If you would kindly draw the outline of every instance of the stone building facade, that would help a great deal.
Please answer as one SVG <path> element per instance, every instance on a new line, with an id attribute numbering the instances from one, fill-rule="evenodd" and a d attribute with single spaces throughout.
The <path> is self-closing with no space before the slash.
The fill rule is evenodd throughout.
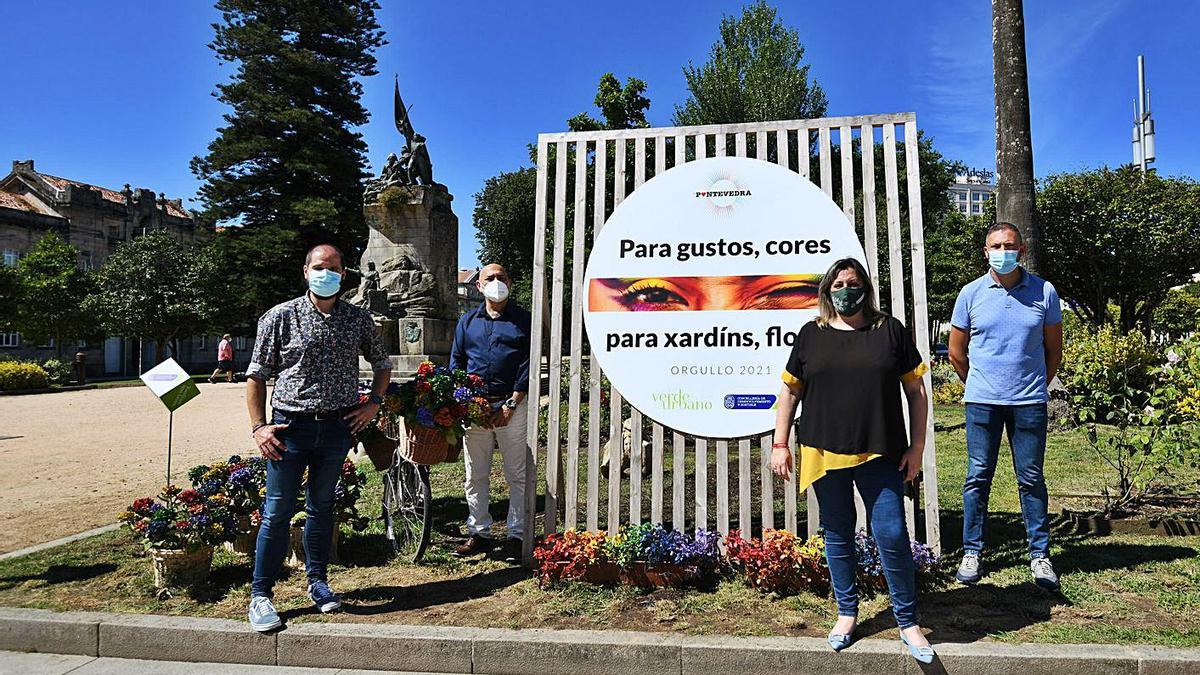
<path id="1" fill-rule="evenodd" d="M 80 250 L 79 266 L 86 269 L 99 268 L 118 245 L 152 230 L 163 229 L 184 240 L 193 241 L 205 234 L 179 199 L 171 199 L 144 188 L 133 189 L 127 184 L 119 191 L 37 171 L 33 160 L 13 161 L 11 172 L 0 180 L 0 264 L 13 265 L 51 230 Z M 86 347 L 89 376 L 137 375 L 139 363 L 137 340 L 112 337 Z M 215 359 L 216 342 L 211 338 L 200 337 L 181 341 L 175 358 L 186 368 L 199 371 Z M 0 354 L 39 362 L 56 355 L 58 346 L 28 344 L 16 333 L 0 333 Z M 148 368 L 154 352 L 152 344 L 143 344 L 142 366 Z M 63 351 L 68 359 L 77 351 L 78 345 L 63 345 Z M 248 359 L 248 349 L 243 349 L 238 362 Z"/>

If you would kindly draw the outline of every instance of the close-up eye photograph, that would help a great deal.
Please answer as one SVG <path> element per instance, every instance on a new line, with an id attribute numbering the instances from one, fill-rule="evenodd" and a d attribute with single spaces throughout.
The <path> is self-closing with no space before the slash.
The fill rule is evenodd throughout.
<path id="1" fill-rule="evenodd" d="M 817 291 L 821 275 L 806 274 L 802 275 L 767 275 L 688 277 L 652 277 L 633 279 L 591 279 L 587 304 L 591 311 L 695 311 L 773 309 L 808 309 L 817 307 Z"/>
<path id="2" fill-rule="evenodd" d="M 7 0 L 0 8 L 0 532 L 0 675 L 466 673 L 553 675 L 777 675 L 783 673 L 1200 673 L 1200 0 L 978 0 L 967 2 L 727 0 L 452 2 L 387 0 Z"/>

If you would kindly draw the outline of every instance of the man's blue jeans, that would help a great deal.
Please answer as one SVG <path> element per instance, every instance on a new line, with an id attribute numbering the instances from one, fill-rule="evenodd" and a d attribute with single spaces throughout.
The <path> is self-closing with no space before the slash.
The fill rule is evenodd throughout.
<path id="1" fill-rule="evenodd" d="M 857 559 L 855 544 L 856 511 L 852 489 L 856 484 L 865 504 L 888 586 L 893 612 L 899 628 L 903 629 L 917 625 L 915 569 L 905 517 L 902 476 L 895 463 L 878 457 L 858 466 L 830 471 L 813 483 L 820 510 L 820 522 L 824 532 L 827 561 L 839 615 L 857 616 L 858 596 L 856 583 Z"/>
<path id="2" fill-rule="evenodd" d="M 1049 557 L 1048 494 L 1043 472 L 1047 431 L 1047 404 L 1001 405 L 966 403 L 966 435 L 968 455 L 968 469 L 963 491 L 964 512 L 963 547 L 965 552 L 981 553 L 983 549 L 991 484 L 997 465 L 1002 432 L 1006 430 L 1009 438 L 1031 558 Z"/>
<path id="3" fill-rule="evenodd" d="M 279 460 L 269 460 L 267 465 L 266 488 L 261 525 L 256 543 L 256 554 L 251 594 L 271 596 L 273 585 L 289 550 L 290 524 L 296 505 L 298 493 L 304 472 L 309 470 L 305 500 L 306 516 L 304 538 L 304 547 L 308 582 L 326 579 L 326 570 L 332 544 L 334 491 L 345 459 L 352 442 L 347 423 L 338 418 L 318 421 L 306 416 L 290 419 L 277 411 L 271 421 L 275 424 L 289 423 L 288 427 L 276 433 L 287 447 Z"/>

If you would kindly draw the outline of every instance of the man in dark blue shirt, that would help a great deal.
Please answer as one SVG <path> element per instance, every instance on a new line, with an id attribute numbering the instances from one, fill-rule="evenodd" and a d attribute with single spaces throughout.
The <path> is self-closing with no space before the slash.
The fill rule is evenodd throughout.
<path id="1" fill-rule="evenodd" d="M 493 450 L 499 447 L 510 495 L 507 523 L 506 559 L 514 562 L 520 559 L 522 538 L 524 533 L 527 412 L 531 318 L 529 312 L 509 300 L 510 279 L 501 264 L 489 264 L 480 271 L 477 285 L 485 297 L 484 303 L 462 316 L 456 327 L 449 366 L 482 377 L 495 412 L 488 428 L 472 427 L 464 438 L 465 489 L 469 512 L 467 523 L 468 540 L 456 549 L 458 556 L 469 556 L 490 549 L 493 520 L 489 511 L 490 477 Z"/>

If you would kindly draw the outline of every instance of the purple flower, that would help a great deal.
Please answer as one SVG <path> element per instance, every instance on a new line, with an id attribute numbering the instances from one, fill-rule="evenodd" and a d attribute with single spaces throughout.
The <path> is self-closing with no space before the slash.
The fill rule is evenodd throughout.
<path id="1" fill-rule="evenodd" d="M 253 485 L 254 477 L 254 473 L 251 468 L 247 467 L 236 470 L 230 474 L 229 481 L 230 486 L 235 488 L 248 489 Z"/>
<path id="2" fill-rule="evenodd" d="M 215 478 L 205 482 L 198 488 L 198 492 L 202 495 L 208 497 L 219 493 L 222 488 L 222 481 Z"/>
<path id="3" fill-rule="evenodd" d="M 151 541 L 161 540 L 167 533 L 170 526 L 167 522 L 161 521 L 153 521 L 148 524 L 146 531 L 147 538 Z"/>
<path id="4" fill-rule="evenodd" d="M 455 390 L 453 394 L 455 401 L 462 403 L 472 398 L 472 393 L 470 389 L 464 386 L 460 386 Z"/>
<path id="5" fill-rule="evenodd" d="M 433 415 L 426 407 L 420 407 L 417 412 L 416 417 L 419 424 L 430 428 L 434 427 L 434 420 Z"/>

